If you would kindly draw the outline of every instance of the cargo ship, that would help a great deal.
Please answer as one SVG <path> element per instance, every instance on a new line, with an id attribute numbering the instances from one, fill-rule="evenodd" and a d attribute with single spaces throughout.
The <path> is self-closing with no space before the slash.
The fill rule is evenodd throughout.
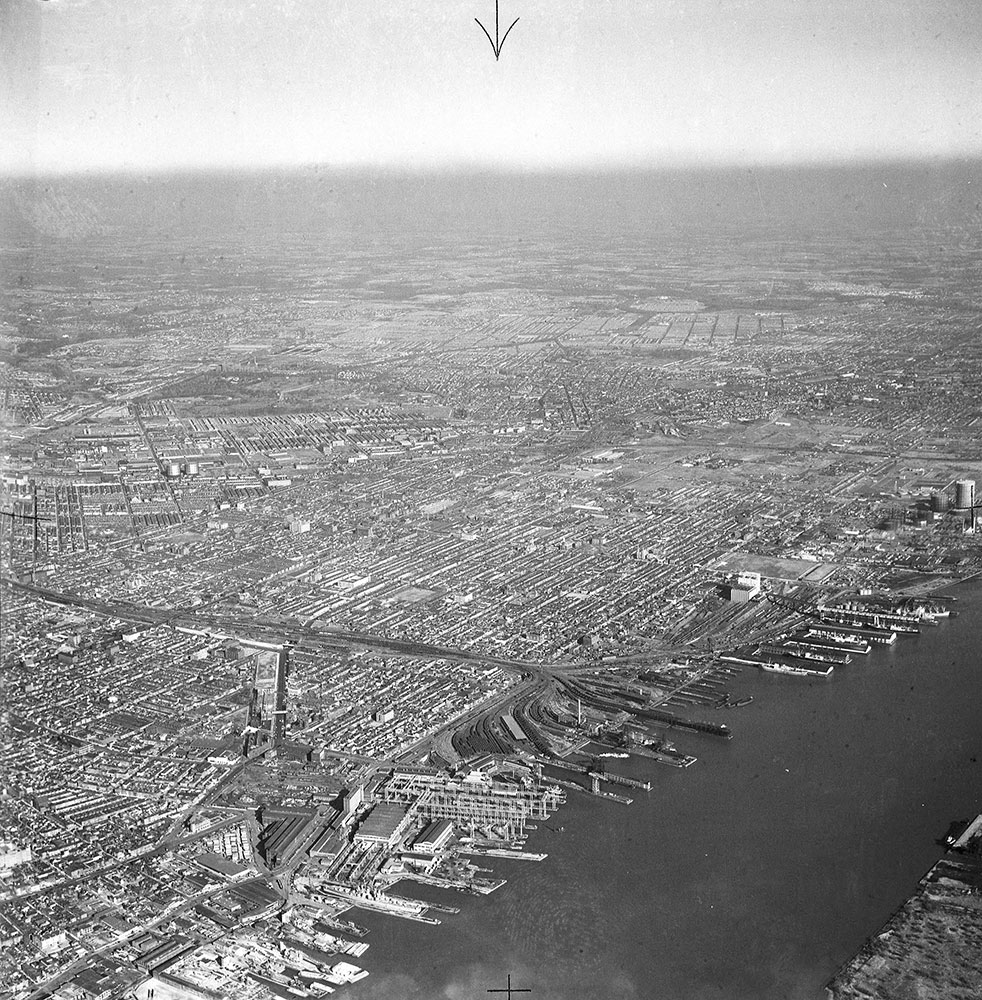
<path id="1" fill-rule="evenodd" d="M 920 630 L 917 625 L 904 622 L 888 621 L 881 617 L 875 616 L 868 618 L 856 616 L 848 612 L 838 613 L 823 614 L 822 620 L 854 627 L 871 627 L 884 630 L 891 630 L 899 635 L 919 634 Z"/>
<path id="2" fill-rule="evenodd" d="M 726 709 L 742 707 L 750 703 L 754 700 L 752 695 L 735 700 L 731 699 L 730 695 L 727 693 L 716 702 L 714 707 L 718 709 Z"/>
<path id="3" fill-rule="evenodd" d="M 745 655 L 739 656 L 725 655 L 720 658 L 725 661 L 755 666 L 759 668 L 773 672 L 792 674 L 802 676 L 818 676 L 827 677 L 831 675 L 834 668 L 834 664 L 829 664 L 824 667 L 814 666 L 806 666 L 778 660 L 765 658 L 759 655 Z"/>
<path id="4" fill-rule="evenodd" d="M 807 667 L 790 663 L 762 660 L 757 663 L 764 671 L 801 676 L 815 676 L 828 677 L 834 671 L 834 665 L 830 664 L 823 670 L 818 668 Z"/>
<path id="5" fill-rule="evenodd" d="M 898 632 L 917 633 L 922 620 L 915 615 L 901 614 L 881 610 L 859 609 L 832 606 L 818 608 L 820 616 L 823 621 L 834 621 L 854 625 L 872 625 L 879 628 L 889 628 Z"/>
<path id="6" fill-rule="evenodd" d="M 860 639 L 872 644 L 894 645 L 897 640 L 897 633 L 891 629 L 882 629 L 869 626 L 865 627 L 831 623 L 809 624 L 809 630 L 811 634 L 844 640 L 852 638 Z"/>

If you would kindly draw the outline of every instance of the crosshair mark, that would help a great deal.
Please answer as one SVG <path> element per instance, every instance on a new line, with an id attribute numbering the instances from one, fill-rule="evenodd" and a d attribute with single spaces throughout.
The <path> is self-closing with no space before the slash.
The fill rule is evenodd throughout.
<path id="1" fill-rule="evenodd" d="M 512 1000 L 513 994 L 524 993 L 531 993 L 532 989 L 512 987 L 511 982 L 511 976 L 509 972 L 507 979 L 507 988 L 488 989 L 486 993 L 495 994 L 507 994 L 507 1000 Z"/>

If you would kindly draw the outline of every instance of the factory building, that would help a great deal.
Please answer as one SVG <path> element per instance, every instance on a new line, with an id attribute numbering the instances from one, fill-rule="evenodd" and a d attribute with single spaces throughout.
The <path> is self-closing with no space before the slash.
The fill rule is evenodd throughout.
<path id="1" fill-rule="evenodd" d="M 353 817 L 364 802 L 366 789 L 364 784 L 357 784 L 354 789 L 349 790 L 344 793 L 343 802 L 343 814 L 346 819 Z"/>
<path id="2" fill-rule="evenodd" d="M 355 842 L 380 844 L 393 848 L 407 827 L 410 819 L 409 813 L 406 807 L 395 803 L 382 802 L 375 805 L 367 817 L 360 825 L 354 837 Z"/>
<path id="3" fill-rule="evenodd" d="M 413 843 L 414 850 L 435 853 L 443 848 L 449 841 L 453 833 L 453 825 L 449 819 L 445 819 L 432 822 L 420 833 Z"/>
<path id="4" fill-rule="evenodd" d="M 753 572 L 740 572 L 735 582 L 727 583 L 722 586 L 722 596 L 727 600 L 734 603 L 746 603 L 761 593 L 761 574 Z"/>

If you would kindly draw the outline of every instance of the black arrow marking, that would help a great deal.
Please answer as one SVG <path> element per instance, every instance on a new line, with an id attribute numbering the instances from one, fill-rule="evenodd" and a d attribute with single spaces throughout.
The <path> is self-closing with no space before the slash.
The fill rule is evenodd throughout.
<path id="1" fill-rule="evenodd" d="M 495 36 L 493 40 L 489 32 L 479 19 L 475 18 L 475 21 L 481 28 L 491 45 L 497 62 L 500 57 L 501 49 L 510 32 L 520 18 L 516 18 L 508 28 L 503 37 L 499 37 L 499 1 L 495 0 Z"/>

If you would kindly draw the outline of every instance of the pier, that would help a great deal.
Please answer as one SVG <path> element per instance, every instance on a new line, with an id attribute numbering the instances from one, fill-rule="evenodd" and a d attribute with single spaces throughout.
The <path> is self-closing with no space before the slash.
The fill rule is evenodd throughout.
<path id="1" fill-rule="evenodd" d="M 670 712 L 656 709 L 639 709 L 636 714 L 643 718 L 674 728 L 715 736 L 727 739 L 732 738 L 732 733 L 726 725 L 682 718 Z"/>
<path id="2" fill-rule="evenodd" d="M 645 781 L 600 770 L 590 770 L 590 774 L 610 783 L 647 790 L 651 790 L 651 781 Z"/>
<path id="3" fill-rule="evenodd" d="M 556 779 L 558 784 L 563 787 L 581 792 L 587 794 L 592 794 L 598 797 L 618 802 L 622 804 L 629 805 L 633 803 L 633 799 L 616 793 L 604 791 L 600 788 L 600 778 L 594 775 L 591 781 L 591 787 L 587 788 L 574 782 L 569 781 L 562 779 Z"/>

